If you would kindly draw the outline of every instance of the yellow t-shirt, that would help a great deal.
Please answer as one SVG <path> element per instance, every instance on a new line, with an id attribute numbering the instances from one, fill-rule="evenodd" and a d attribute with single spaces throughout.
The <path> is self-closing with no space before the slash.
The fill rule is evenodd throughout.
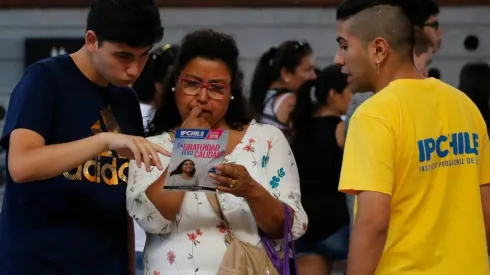
<path id="1" fill-rule="evenodd" d="M 339 191 L 353 193 L 361 191 L 373 191 L 387 194 L 392 197 L 390 222 L 386 244 L 376 274 L 383 275 L 425 274 L 430 275 L 489 275 L 486 241 L 479 185 L 490 183 L 490 146 L 486 125 L 478 109 L 468 97 L 458 90 L 436 79 L 430 78 L 422 80 L 396 80 L 360 106 L 351 119 L 345 149 Z"/>

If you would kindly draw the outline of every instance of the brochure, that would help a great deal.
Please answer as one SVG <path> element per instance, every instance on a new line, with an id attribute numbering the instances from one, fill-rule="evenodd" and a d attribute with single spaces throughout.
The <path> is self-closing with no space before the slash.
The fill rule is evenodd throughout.
<path id="1" fill-rule="evenodd" d="M 223 163 L 225 155 L 225 151 L 228 140 L 229 131 L 225 130 L 213 129 L 206 130 L 200 129 L 177 129 L 175 136 L 167 178 L 164 187 L 165 190 L 191 191 L 203 191 L 216 192 L 215 183 L 207 174 L 216 172 L 215 165 Z"/>

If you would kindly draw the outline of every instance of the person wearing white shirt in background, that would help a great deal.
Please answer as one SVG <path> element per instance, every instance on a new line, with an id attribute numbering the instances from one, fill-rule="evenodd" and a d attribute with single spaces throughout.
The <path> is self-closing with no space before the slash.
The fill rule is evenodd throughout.
<path id="1" fill-rule="evenodd" d="M 175 45 L 165 44 L 165 45 L 157 48 L 150 53 L 150 57 L 141 74 L 132 86 L 139 98 L 145 133 L 148 131 L 148 124 L 153 117 L 154 109 L 161 100 L 161 96 L 163 88 L 163 82 L 165 78 L 170 70 L 179 49 L 179 47 Z M 134 223 L 135 237 L 136 263 L 137 275 L 143 275 L 143 252 L 146 240 L 146 233 L 136 222 Z"/>

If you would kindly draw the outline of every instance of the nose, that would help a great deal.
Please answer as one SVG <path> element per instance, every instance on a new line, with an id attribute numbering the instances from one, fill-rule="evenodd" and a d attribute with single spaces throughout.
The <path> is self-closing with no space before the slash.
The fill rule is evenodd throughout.
<path id="1" fill-rule="evenodd" d="M 334 63 L 339 66 L 344 66 L 345 64 L 344 58 L 343 57 L 340 53 L 338 49 L 334 58 Z"/>
<path id="2" fill-rule="evenodd" d="M 309 80 L 315 80 L 317 77 L 317 75 L 315 71 L 313 70 L 311 74 L 310 75 Z"/>
<path id="3" fill-rule="evenodd" d="M 202 104 L 207 103 L 208 99 L 209 101 L 208 89 L 203 87 L 203 89 L 202 87 L 196 97 L 197 101 Z"/>
<path id="4" fill-rule="evenodd" d="M 131 62 L 128 67 L 126 71 L 127 75 L 132 78 L 137 78 L 141 71 L 141 68 L 138 62 Z"/>

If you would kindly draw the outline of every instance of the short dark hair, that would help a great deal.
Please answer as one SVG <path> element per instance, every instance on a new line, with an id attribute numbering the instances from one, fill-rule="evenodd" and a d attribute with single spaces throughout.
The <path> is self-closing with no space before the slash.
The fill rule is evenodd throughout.
<path id="1" fill-rule="evenodd" d="M 153 0 L 93 0 L 87 18 L 87 22 L 86 31 L 92 30 L 96 33 L 99 43 L 106 41 L 124 44 L 130 47 L 139 48 L 152 46 L 163 38 L 163 29 L 158 8 Z"/>
<path id="2" fill-rule="evenodd" d="M 147 103 L 154 100 L 155 92 L 155 83 L 163 83 L 165 78 L 168 74 L 170 69 L 174 62 L 178 54 L 179 46 L 167 44 L 150 52 L 148 61 L 139 77 L 132 86 L 138 96 L 139 101 Z"/>
<path id="3" fill-rule="evenodd" d="M 418 4 L 419 6 L 418 10 L 413 12 L 410 16 L 412 17 L 411 19 L 414 25 L 418 27 L 422 28 L 428 19 L 432 16 L 436 16 L 440 13 L 439 7 L 435 0 L 418 0 Z"/>
<path id="4" fill-rule="evenodd" d="M 251 84 L 251 90 L 250 103 L 256 115 L 261 115 L 264 105 L 264 99 L 271 83 L 279 79 L 281 75 L 281 71 L 284 67 L 289 72 L 294 73 L 296 68 L 301 64 L 302 59 L 306 56 L 311 55 L 313 51 L 309 44 L 305 41 L 290 40 L 282 43 L 277 47 L 272 47 L 260 57 L 254 72 Z"/>
<path id="5" fill-rule="evenodd" d="M 153 119 L 149 126 L 149 136 L 158 135 L 179 126 L 182 122 L 182 118 L 178 110 L 175 100 L 175 94 L 172 90 L 176 85 L 182 69 L 190 62 L 196 58 L 202 58 L 210 60 L 218 60 L 226 64 L 230 72 L 231 78 L 231 94 L 233 98 L 230 102 L 225 115 L 225 122 L 233 129 L 240 130 L 251 121 L 246 100 L 243 94 L 243 74 L 239 66 L 239 51 L 234 38 L 227 34 L 217 32 L 211 29 L 205 29 L 192 32 L 186 35 L 181 42 L 180 49 L 175 63 L 164 83 L 162 99 L 160 106 L 156 111 Z"/>
<path id="6" fill-rule="evenodd" d="M 363 43 L 367 43 L 378 37 L 382 37 L 387 40 L 393 50 L 398 53 L 400 57 L 413 59 L 413 49 L 415 40 L 414 33 L 414 27 L 410 16 L 418 6 L 404 1 L 394 0 L 344 0 L 337 9 L 337 20 L 341 20 L 354 19 L 350 27 L 351 32 L 358 36 Z"/>

